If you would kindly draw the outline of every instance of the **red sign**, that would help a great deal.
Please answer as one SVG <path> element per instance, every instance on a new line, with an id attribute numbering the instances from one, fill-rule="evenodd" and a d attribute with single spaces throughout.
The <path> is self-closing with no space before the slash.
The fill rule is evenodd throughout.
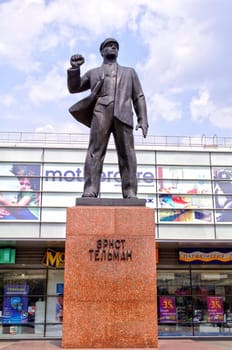
<path id="1" fill-rule="evenodd" d="M 224 320 L 224 311 L 223 302 L 223 298 L 218 296 L 211 296 L 207 297 L 208 316 L 208 322 L 223 322 Z"/>
<path id="2" fill-rule="evenodd" d="M 160 321 L 161 323 L 165 323 L 176 322 L 176 308 L 175 297 L 171 296 L 160 296 L 159 301 L 160 317 Z"/>

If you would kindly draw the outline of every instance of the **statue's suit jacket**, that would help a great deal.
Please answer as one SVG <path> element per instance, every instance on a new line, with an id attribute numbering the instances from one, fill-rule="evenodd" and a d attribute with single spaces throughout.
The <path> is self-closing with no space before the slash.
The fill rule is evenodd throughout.
<path id="1" fill-rule="evenodd" d="M 115 95 L 114 102 L 114 117 L 133 128 L 133 114 L 132 103 L 139 122 L 147 125 L 147 112 L 144 94 L 138 77 L 134 69 L 129 67 L 124 67 L 117 64 L 117 74 Z M 86 118 L 91 118 L 95 104 L 99 103 L 104 104 L 98 96 L 102 94 L 101 87 L 104 81 L 104 71 L 103 66 L 92 69 L 87 72 L 81 77 L 79 68 L 72 68 L 68 69 L 68 73 L 67 80 L 69 92 L 72 93 L 82 92 L 91 88 L 91 95 L 83 100 L 80 101 L 70 108 L 70 113 L 72 113 L 76 119 L 88 126 L 90 126 L 91 120 L 86 123 L 82 121 L 86 112 Z M 78 119 L 80 115 L 82 120 Z M 76 116 L 74 115 L 76 109 Z"/>

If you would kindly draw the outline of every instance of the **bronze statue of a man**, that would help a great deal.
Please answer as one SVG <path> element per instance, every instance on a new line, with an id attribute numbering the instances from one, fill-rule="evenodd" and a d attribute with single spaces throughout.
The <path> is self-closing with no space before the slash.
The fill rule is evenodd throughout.
<path id="1" fill-rule="evenodd" d="M 137 167 L 136 156 L 134 147 L 133 126 L 133 117 L 132 104 L 137 117 L 137 121 L 136 130 L 141 127 L 144 137 L 146 137 L 148 128 L 147 113 L 145 98 L 138 76 L 133 68 L 121 66 L 117 63 L 117 59 L 119 48 L 119 43 L 114 38 L 108 38 L 100 44 L 100 51 L 103 58 L 103 64 L 99 67 L 89 70 L 82 77 L 80 74 L 80 66 L 84 63 L 84 59 L 82 55 L 73 55 L 70 60 L 71 66 L 68 70 L 68 88 L 70 93 L 76 93 L 91 89 L 91 96 L 79 102 L 70 108 L 70 111 L 74 116 L 78 120 L 86 125 L 90 126 L 90 139 L 84 167 L 84 180 L 85 178 L 84 191 L 82 197 L 98 197 L 100 188 L 100 182 L 104 159 L 109 139 L 111 132 L 113 135 L 118 157 L 119 170 L 121 178 L 123 198 L 133 198 L 137 197 Z"/>

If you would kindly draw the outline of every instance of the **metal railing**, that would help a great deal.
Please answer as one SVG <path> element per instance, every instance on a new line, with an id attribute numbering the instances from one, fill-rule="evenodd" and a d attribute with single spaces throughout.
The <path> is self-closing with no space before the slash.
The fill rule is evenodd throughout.
<path id="1" fill-rule="evenodd" d="M 219 137 L 216 135 L 209 137 L 204 135 L 200 136 L 170 136 L 148 135 L 146 139 L 141 136 L 135 135 L 135 145 L 158 146 L 181 147 L 211 147 L 215 148 L 219 147 L 232 148 L 232 137 Z M 24 143 L 41 144 L 47 145 L 56 144 L 73 144 L 84 144 L 88 142 L 89 137 L 88 133 L 84 134 L 80 133 L 58 133 L 26 132 L 0 132 L 0 144 Z M 113 142 L 112 137 L 109 143 Z"/>

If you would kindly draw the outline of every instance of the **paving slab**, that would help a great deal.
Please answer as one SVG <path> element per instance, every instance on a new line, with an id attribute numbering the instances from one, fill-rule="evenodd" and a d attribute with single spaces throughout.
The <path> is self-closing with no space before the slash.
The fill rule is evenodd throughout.
<path id="1" fill-rule="evenodd" d="M 183 340 L 185 339 L 178 340 L 174 339 L 172 340 L 159 340 L 159 350 L 232 350 L 232 341 L 222 341 L 220 342 L 216 340 L 211 341 L 205 340 L 193 340 L 189 339 Z"/>
<path id="2" fill-rule="evenodd" d="M 232 350 L 232 340 L 207 340 L 175 339 L 170 340 L 160 339 L 159 342 L 158 350 Z M 60 340 L 29 340 L 7 341 L 0 341 L 0 349 L 3 350 L 58 350 L 62 349 L 61 342 Z M 122 349 L 117 348 L 116 350 L 135 350 L 135 348 L 131 349 L 132 348 Z M 136 350 L 145 350 L 144 348 L 136 348 Z M 103 348 L 100 350 L 109 350 L 109 348 Z M 94 350 L 92 349 L 80 349 L 83 350 Z M 79 349 L 73 348 L 73 350 L 81 350 Z M 152 350 L 150 347 L 148 350 Z"/>
<path id="3" fill-rule="evenodd" d="M 4 341 L 0 341 L 0 349 L 3 350 L 46 350 L 61 349 L 61 341 L 45 340 L 28 340 L 24 341 L 22 340 L 21 340 L 13 342 L 9 341 L 10 342 Z"/>

